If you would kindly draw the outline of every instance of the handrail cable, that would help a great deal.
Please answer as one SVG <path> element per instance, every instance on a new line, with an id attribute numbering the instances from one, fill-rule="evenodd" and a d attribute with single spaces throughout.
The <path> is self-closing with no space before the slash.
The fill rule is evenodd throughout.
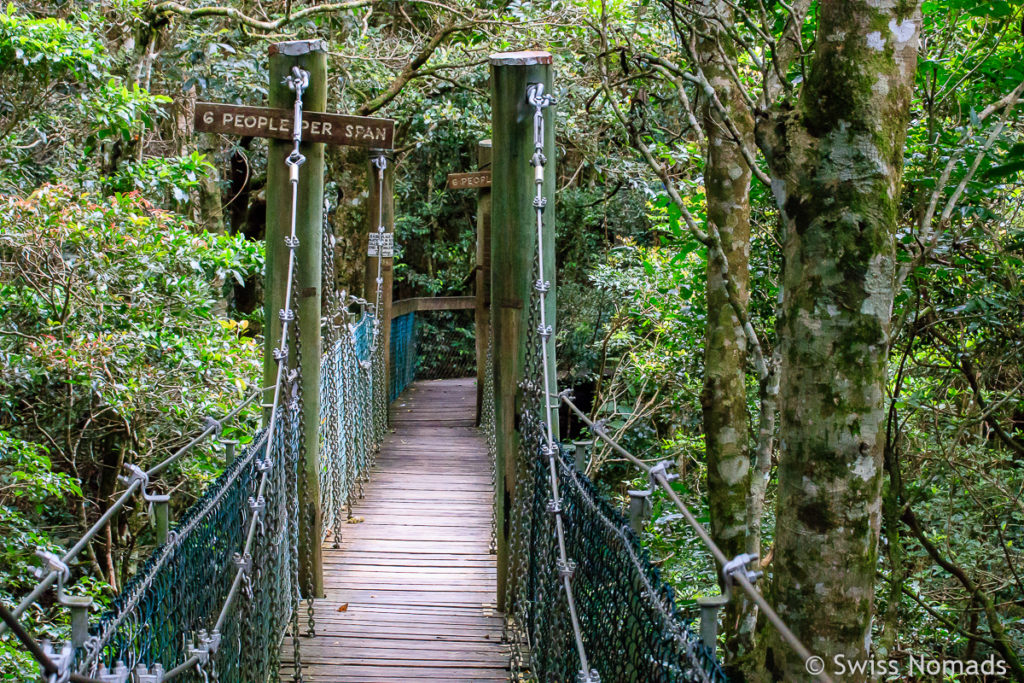
<path id="1" fill-rule="evenodd" d="M 230 421 L 270 387 L 266 387 L 255 391 L 234 409 L 219 420 L 208 418 L 208 423 L 202 432 L 173 454 L 157 465 L 144 472 L 138 471 L 132 473 L 127 482 L 128 486 L 100 517 L 59 560 L 60 565 L 69 565 L 87 545 L 129 501 L 141 487 L 144 493 L 150 477 L 157 475 L 211 435 L 221 430 L 224 423 Z M 18 619 L 57 581 L 63 570 L 52 568 L 43 575 L 29 594 L 12 611 L 13 618 Z M 5 620 L 0 626 L 0 636 L 10 627 Z"/>
<path id="2" fill-rule="evenodd" d="M 755 558 L 743 554 L 730 561 L 700 523 L 671 487 L 669 483 L 677 477 L 667 473 L 668 461 L 663 461 L 653 466 L 649 465 L 629 452 L 607 433 L 602 425 L 591 420 L 571 399 L 569 389 L 557 394 L 561 401 L 587 425 L 595 435 L 604 441 L 627 460 L 644 471 L 666 494 L 679 510 L 685 520 L 711 552 L 715 559 L 721 565 L 727 588 L 734 582 L 756 603 L 779 634 L 802 659 L 809 660 L 814 656 L 785 623 L 754 586 L 751 579 L 757 579 L 758 573 L 746 570 L 747 563 Z M 822 672 L 814 676 L 824 683 L 833 683 L 827 673 Z"/>

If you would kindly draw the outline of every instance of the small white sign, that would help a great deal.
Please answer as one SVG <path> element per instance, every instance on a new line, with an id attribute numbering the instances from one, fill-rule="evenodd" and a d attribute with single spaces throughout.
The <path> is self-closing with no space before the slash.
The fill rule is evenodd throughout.
<path id="1" fill-rule="evenodd" d="M 393 233 L 370 233 L 369 236 L 367 255 L 371 257 L 392 258 L 394 255 L 394 244 Z"/>

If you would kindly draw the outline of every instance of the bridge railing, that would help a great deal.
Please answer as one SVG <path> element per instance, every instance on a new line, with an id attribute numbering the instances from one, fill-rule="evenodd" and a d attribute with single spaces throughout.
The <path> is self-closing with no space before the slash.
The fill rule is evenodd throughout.
<path id="1" fill-rule="evenodd" d="M 163 672 L 158 680 L 205 681 L 206 676 L 195 665 L 181 666 L 198 656 L 216 659 L 216 671 L 222 683 L 249 683 L 265 680 L 279 669 L 279 644 L 289 622 L 297 632 L 300 601 L 298 586 L 298 514 L 299 411 L 297 401 L 286 402 L 280 424 L 269 452 L 263 430 L 172 528 L 164 545 L 158 546 L 91 631 L 86 643 L 75 654 L 75 669 L 88 675 L 108 676 L 121 669 L 148 675 Z M 321 367 L 321 447 L 320 479 L 323 507 L 323 538 L 340 539 L 345 516 L 361 486 L 383 434 L 385 405 L 381 345 L 372 343 L 374 317 L 368 312 L 340 327 L 324 351 Z M 251 563 L 240 589 L 246 598 L 237 602 L 215 636 L 213 630 L 240 563 Z M 254 543 L 247 554 L 242 554 L 247 528 L 258 508 L 263 509 Z M 258 494 L 260 480 L 267 469 L 270 473 L 261 498 Z"/>
<path id="2" fill-rule="evenodd" d="M 392 402 L 415 380 L 443 379 L 475 376 L 477 364 L 474 347 L 475 331 L 474 313 L 475 297 L 458 297 L 413 298 L 397 301 L 392 305 L 389 398 Z"/>

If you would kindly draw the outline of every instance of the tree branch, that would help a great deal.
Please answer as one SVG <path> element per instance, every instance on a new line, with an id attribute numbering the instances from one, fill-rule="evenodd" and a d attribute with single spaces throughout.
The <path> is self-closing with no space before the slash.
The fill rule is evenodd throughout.
<path id="1" fill-rule="evenodd" d="M 196 19 L 210 17 L 221 17 L 231 19 L 251 28 L 266 31 L 274 31 L 286 25 L 311 16 L 350 10 L 372 5 L 376 0 L 348 0 L 344 2 L 323 4 L 304 8 L 300 10 L 288 13 L 276 20 L 264 21 L 247 15 L 232 7 L 220 6 L 209 6 L 194 8 L 189 8 L 177 2 L 172 1 L 162 2 L 151 8 L 154 16 L 173 14 L 190 19 Z"/>

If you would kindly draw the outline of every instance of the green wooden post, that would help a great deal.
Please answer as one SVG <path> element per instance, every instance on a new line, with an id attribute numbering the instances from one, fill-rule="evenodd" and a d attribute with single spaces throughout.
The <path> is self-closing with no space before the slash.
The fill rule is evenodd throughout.
<path id="1" fill-rule="evenodd" d="M 483 406 L 487 351 L 489 343 L 490 311 L 490 269 L 491 193 L 490 186 L 479 189 L 477 208 L 477 237 L 475 295 L 475 330 L 477 378 L 476 424 L 480 426 Z M 478 170 L 490 169 L 492 152 L 491 140 L 481 140 L 478 145 Z"/>
<path id="2" fill-rule="evenodd" d="M 532 83 L 544 83 L 546 93 L 552 90 L 552 55 L 546 52 L 516 52 L 491 55 L 493 160 L 492 177 L 491 285 L 496 431 L 496 522 L 498 578 L 498 610 L 506 610 L 506 588 L 519 578 L 510 574 L 509 560 L 510 520 L 515 504 L 515 478 L 520 465 L 518 454 L 519 439 L 515 429 L 521 394 L 519 387 L 527 344 L 537 343 L 537 332 L 527 326 L 535 276 L 533 272 L 537 246 L 534 169 L 529 163 L 534 152 L 533 109 L 527 101 L 527 86 Z M 552 286 L 547 298 L 547 323 L 555 326 L 554 217 L 555 168 L 553 112 L 550 107 L 545 112 L 545 153 L 547 157 L 543 187 L 544 195 L 550 200 L 544 215 L 546 230 L 543 244 L 545 267 L 544 277 Z M 554 363 L 554 336 L 549 339 L 549 360 Z"/>
<path id="3" fill-rule="evenodd" d="M 379 150 L 371 150 L 369 154 L 369 193 L 367 217 L 367 234 L 377 234 L 380 225 L 384 225 L 384 233 L 394 235 L 394 177 L 393 158 L 390 152 Z M 383 389 L 386 393 L 390 384 L 390 345 L 393 274 L 393 256 L 371 256 L 367 255 L 365 263 L 364 290 L 364 298 L 371 303 L 376 303 L 376 294 L 378 270 L 378 259 L 381 263 L 380 270 L 383 281 L 382 285 L 379 319 L 381 323 L 381 340 L 384 368 L 383 377 L 384 385 Z M 379 169 L 374 161 L 381 155 L 385 156 L 387 164 L 384 170 L 382 187 L 379 178 Z"/>
<path id="4" fill-rule="evenodd" d="M 299 560 L 300 586 L 305 597 L 323 597 L 321 538 L 321 497 L 319 487 L 319 441 L 321 329 L 321 271 L 324 147 L 323 143 L 302 143 L 300 150 L 306 159 L 300 170 L 296 225 L 299 246 L 296 252 L 296 285 L 292 306 L 297 312 L 297 324 L 292 329 L 289 364 L 294 368 L 296 347 L 301 345 L 301 376 L 304 453 L 299 465 Z M 288 255 L 285 238 L 289 233 L 292 207 L 291 186 L 285 160 L 294 145 L 290 141 L 271 139 L 268 143 L 267 189 L 264 386 L 272 386 L 276 377 L 276 364 L 271 354 L 280 340 L 279 310 L 283 307 L 286 287 Z M 294 65 L 310 72 L 309 85 L 303 96 L 303 110 L 325 111 L 327 95 L 327 51 L 323 40 L 278 42 L 269 48 L 269 106 L 292 109 L 296 95 L 284 82 Z"/>

